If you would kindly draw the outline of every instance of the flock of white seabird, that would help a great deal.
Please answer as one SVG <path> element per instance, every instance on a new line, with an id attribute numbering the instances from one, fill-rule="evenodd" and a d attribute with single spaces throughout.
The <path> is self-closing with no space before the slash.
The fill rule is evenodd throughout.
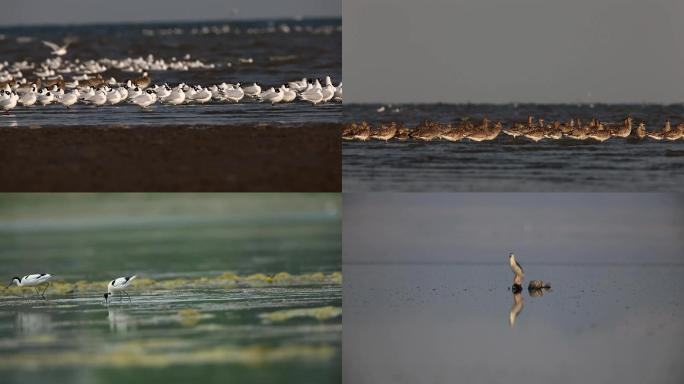
<path id="1" fill-rule="evenodd" d="M 314 105 L 333 101 L 342 102 L 343 89 L 341 81 L 337 86 L 333 85 L 330 77 L 326 76 L 324 85 L 317 79 L 311 82 L 305 78 L 282 85 L 277 88 L 271 87 L 265 90 L 256 83 L 248 85 L 220 83 L 207 87 L 182 83 L 172 87 L 167 84 L 149 86 L 150 78 L 144 75 L 141 79 L 129 80 L 124 84 L 113 84 L 89 85 L 70 89 L 62 84 L 55 83 L 48 87 L 39 88 L 35 83 L 25 86 L 12 87 L 6 83 L 0 91 L 0 109 L 7 112 L 20 105 L 26 107 L 37 105 L 45 106 L 54 103 L 61 104 L 68 108 L 77 103 L 99 106 L 106 105 L 114 105 L 127 102 L 146 108 L 156 103 L 172 105 L 189 104 L 202 104 L 213 101 L 218 102 L 238 103 L 246 97 L 253 100 L 270 104 L 289 103 L 299 99 Z"/>
<path id="2" fill-rule="evenodd" d="M 245 98 L 270 104 L 289 103 L 298 99 L 315 105 L 330 102 L 341 102 L 343 95 L 342 81 L 336 87 L 329 76 L 325 77 L 324 84 L 318 79 L 310 80 L 306 78 L 266 89 L 254 82 L 248 85 L 220 83 L 206 87 L 181 83 L 174 86 L 165 83 L 153 85 L 147 71 L 185 71 L 193 69 L 212 69 L 217 65 L 204 63 L 186 54 L 181 61 L 173 57 L 170 62 L 150 55 L 136 58 L 87 60 L 82 62 L 78 59 L 71 61 L 61 59 L 67 52 L 69 41 L 62 45 L 47 41 L 43 41 L 55 57 L 36 63 L 24 61 L 0 63 L 0 110 L 7 112 L 19 106 L 28 107 L 39 105 L 60 104 L 68 108 L 77 103 L 97 106 L 130 103 L 146 108 L 156 103 L 172 105 L 218 102 L 238 103 Z M 101 74 L 109 70 L 116 70 L 141 74 L 140 77 L 121 82 L 112 77 L 105 79 Z M 29 81 L 23 72 L 35 77 L 35 81 Z M 253 62 L 252 58 L 239 61 Z"/>
<path id="3" fill-rule="evenodd" d="M 19 287 L 32 287 L 36 290 L 36 294 L 45 299 L 45 295 L 44 295 L 50 284 L 49 280 L 54 276 L 44 273 L 40 274 L 32 274 L 21 277 L 14 277 L 9 284 L 7 288 L 15 284 Z M 108 298 L 117 292 L 125 294 L 130 302 L 130 295 L 125 290 L 137 276 L 135 275 L 128 277 L 120 277 L 108 282 L 107 291 L 104 295 L 105 302 L 108 302 Z M 40 291 L 38 290 L 38 286 L 44 286 L 44 290 Z"/>

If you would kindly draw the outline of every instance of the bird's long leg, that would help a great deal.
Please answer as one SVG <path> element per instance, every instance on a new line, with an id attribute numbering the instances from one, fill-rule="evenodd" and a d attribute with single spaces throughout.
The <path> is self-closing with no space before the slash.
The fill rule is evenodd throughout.
<path id="1" fill-rule="evenodd" d="M 129 302 L 132 302 L 129 294 L 125 291 L 123 291 L 127 296 L 129 300 Z"/>
<path id="2" fill-rule="evenodd" d="M 50 284 L 48 281 L 47 284 L 41 295 L 42 295 L 42 296 L 45 300 L 45 296 L 44 295 L 47 289 L 49 288 Z"/>

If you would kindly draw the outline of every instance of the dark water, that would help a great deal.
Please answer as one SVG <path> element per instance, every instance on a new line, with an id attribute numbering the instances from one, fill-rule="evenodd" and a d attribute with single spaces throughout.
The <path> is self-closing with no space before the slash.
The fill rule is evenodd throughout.
<path id="1" fill-rule="evenodd" d="M 153 84 L 162 83 L 176 84 L 182 82 L 206 86 L 223 82 L 245 84 L 257 81 L 263 87 L 277 86 L 303 77 L 323 79 L 328 74 L 336 85 L 341 79 L 341 19 L 313 19 L 300 21 L 280 20 L 240 22 L 123 24 L 55 27 L 0 27 L 0 60 L 12 62 L 23 60 L 38 63 L 51 56 L 49 50 L 40 40 L 60 42 L 65 38 L 76 40 L 69 48 L 63 60 L 116 59 L 144 57 L 151 54 L 168 62 L 174 57 L 180 60 L 187 55 L 208 65 L 213 64 L 214 68 L 202 69 L 149 71 Z M 69 113 L 61 106 L 42 107 L 34 106 L 28 111 L 18 106 L 11 114 L 0 118 L 0 126 L 19 126 L 35 124 L 67 125 L 82 124 L 140 123 L 147 124 L 181 122 L 228 124 L 250 122 L 272 122 L 339 121 L 341 108 L 339 104 L 313 106 L 300 102 L 274 107 L 244 101 L 237 105 L 190 105 L 175 107 L 154 105 L 151 112 L 144 112 L 134 105 L 120 105 L 96 109 L 90 106 L 76 105 Z M 101 74 L 106 79 L 113 76 L 119 81 L 136 77 L 140 74 L 112 69 Z M 254 59 L 250 64 L 240 59 Z M 23 73 L 28 77 L 28 70 Z"/>
<path id="2" fill-rule="evenodd" d="M 345 191 L 678 191 L 684 190 L 684 141 L 660 142 L 649 140 L 634 142 L 614 138 L 602 143 L 592 141 L 546 140 L 536 143 L 520 138 L 516 140 L 501 134 L 495 141 L 478 143 L 465 141 L 453 143 L 443 141 L 423 142 L 378 142 L 343 142 L 343 187 Z M 344 105 L 344 121 L 402 121 L 412 128 L 424 119 L 443 122 L 457 121 L 464 117 L 480 118 L 484 116 L 507 123 L 526 120 L 528 115 L 544 117 L 547 121 L 564 120 L 575 117 L 587 120 L 596 117 L 603 121 L 620 121 L 630 114 L 637 121 L 645 121 L 648 130 L 660 129 L 668 118 L 674 123 L 684 122 L 684 107 L 680 105 L 530 105 L 403 105 L 393 106 L 383 113 L 375 112 L 380 105 Z M 400 112 L 391 112 L 398 107 Z"/>
<path id="3" fill-rule="evenodd" d="M 0 195 L 0 274 L 3 282 L 12 276 L 42 271 L 55 275 L 43 301 L 29 289 L 0 289 L 0 373 L 3 383 L 41 382 L 47 377 L 56 382 L 85 383 L 185 383 L 192 382 L 223 383 L 227 378 L 242 383 L 338 383 L 341 379 L 341 354 L 340 195 L 316 195 L 116 194 Z M 115 298 L 106 306 L 102 300 L 108 279 L 137 273 L 138 277 L 129 290 L 131 302 Z"/>

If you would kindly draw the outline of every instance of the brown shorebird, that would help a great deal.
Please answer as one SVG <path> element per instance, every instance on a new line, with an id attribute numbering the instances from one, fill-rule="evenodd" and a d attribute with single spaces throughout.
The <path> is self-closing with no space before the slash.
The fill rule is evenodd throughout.
<path id="1" fill-rule="evenodd" d="M 684 136 L 684 124 L 680 123 L 673 130 L 672 128 L 668 131 L 663 134 L 663 138 L 666 140 L 673 141 L 680 139 Z"/>
<path id="2" fill-rule="evenodd" d="M 490 124 L 490 123 L 486 116 L 483 119 L 481 124 L 473 128 L 471 132 L 467 133 L 465 137 L 470 140 L 478 142 L 485 141 L 493 140 L 498 136 L 502 129 L 502 125 L 500 122 L 495 124 Z"/>
<path id="3" fill-rule="evenodd" d="M 439 137 L 443 129 L 443 127 L 438 123 L 425 120 L 421 124 L 411 131 L 410 136 L 413 138 L 426 141 L 429 141 Z"/>
<path id="4" fill-rule="evenodd" d="M 557 140 L 562 138 L 563 136 L 563 132 L 560 127 L 561 125 L 562 124 L 558 121 L 554 121 L 553 125 L 551 126 L 547 126 L 544 130 L 544 137 L 547 138 Z"/>
<path id="5" fill-rule="evenodd" d="M 355 123 L 347 124 L 343 125 L 342 130 L 342 138 L 346 140 L 360 140 L 364 141 L 368 139 L 370 135 L 370 125 L 364 121 L 359 124 Z"/>
<path id="6" fill-rule="evenodd" d="M 131 82 L 138 87 L 143 89 L 149 86 L 151 82 L 151 80 L 147 72 L 143 72 L 143 76 L 133 79 L 131 79 Z"/>
<path id="7" fill-rule="evenodd" d="M 401 124 L 398 124 L 397 131 L 395 135 L 395 139 L 403 141 L 409 140 L 410 134 L 409 130 L 403 123 L 399 123 Z"/>
<path id="8" fill-rule="evenodd" d="M 452 126 L 452 124 L 448 124 L 441 132 L 439 136 L 442 139 L 449 141 L 455 142 L 459 141 L 465 137 L 467 133 L 466 122 L 462 122 L 457 126 Z"/>
<path id="9" fill-rule="evenodd" d="M 632 129 L 632 122 L 633 120 L 631 116 L 628 116 L 622 123 L 614 124 L 605 124 L 605 129 L 608 130 L 611 136 L 620 137 L 625 138 L 630 136 Z"/>
<path id="10" fill-rule="evenodd" d="M 644 139 L 647 135 L 646 126 L 645 128 L 645 123 L 641 122 L 638 126 L 634 131 L 635 134 L 637 138 L 642 139 Z"/>
<path id="11" fill-rule="evenodd" d="M 392 138 L 396 136 L 397 128 L 396 123 L 393 122 L 389 124 L 380 124 L 380 126 L 374 129 L 371 129 L 370 133 L 370 137 L 374 139 L 387 141 Z"/>
<path id="12" fill-rule="evenodd" d="M 594 118 L 590 125 L 590 129 L 587 136 L 595 140 L 602 142 L 608 140 L 611 136 L 610 132 L 606 129 L 603 124 Z"/>
<path id="13" fill-rule="evenodd" d="M 647 136 L 652 139 L 657 140 L 662 140 L 664 139 L 666 134 L 672 131 L 672 129 L 669 121 L 670 120 L 666 121 L 664 127 L 659 131 L 647 132 Z"/>

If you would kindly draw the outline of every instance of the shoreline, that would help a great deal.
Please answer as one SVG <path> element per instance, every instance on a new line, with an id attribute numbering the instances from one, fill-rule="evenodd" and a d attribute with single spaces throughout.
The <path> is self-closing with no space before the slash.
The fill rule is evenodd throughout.
<path id="1" fill-rule="evenodd" d="M 148 191 L 221 191 L 285 192 L 294 191 L 341 192 L 341 160 L 340 125 L 332 123 L 290 125 L 258 125 L 250 124 L 229 126 L 201 125 L 128 126 L 69 126 L 30 128 L 0 128 L 0 190 L 18 192 L 105 191 L 109 192 Z"/>

